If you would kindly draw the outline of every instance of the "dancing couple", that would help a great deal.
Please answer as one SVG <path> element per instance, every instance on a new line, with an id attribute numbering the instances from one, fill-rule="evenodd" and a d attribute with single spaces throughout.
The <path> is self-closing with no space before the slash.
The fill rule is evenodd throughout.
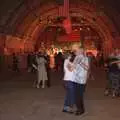
<path id="1" fill-rule="evenodd" d="M 85 52 L 83 48 L 81 48 L 77 45 L 73 45 L 72 49 L 72 53 L 68 55 L 66 55 L 66 58 L 64 64 L 64 83 L 66 91 L 66 94 L 64 104 L 63 112 L 70 113 L 75 113 L 75 115 L 81 115 L 85 112 L 84 103 L 84 95 L 87 79 L 88 78 L 89 64 L 88 57 L 87 57 Z M 76 108 L 76 110 L 74 110 L 74 105 Z"/>

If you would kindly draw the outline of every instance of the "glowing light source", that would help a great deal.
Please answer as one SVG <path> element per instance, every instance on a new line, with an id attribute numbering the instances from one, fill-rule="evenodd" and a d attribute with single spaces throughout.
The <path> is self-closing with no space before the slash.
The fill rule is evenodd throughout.
<path id="1" fill-rule="evenodd" d="M 81 26 L 80 28 L 80 32 L 82 30 Z"/>

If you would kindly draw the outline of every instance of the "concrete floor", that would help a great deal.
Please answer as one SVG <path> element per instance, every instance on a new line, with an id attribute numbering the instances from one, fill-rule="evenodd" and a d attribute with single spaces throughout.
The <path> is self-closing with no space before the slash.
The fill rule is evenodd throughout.
<path id="1" fill-rule="evenodd" d="M 80 120 L 78 119 L 85 120 L 120 120 L 120 99 L 113 99 L 110 97 L 105 97 L 103 94 L 104 89 L 105 85 L 105 77 L 104 73 L 99 71 L 100 70 L 95 70 L 94 75 L 96 79 L 93 81 L 94 80 L 89 80 L 86 92 L 85 102 L 86 108 L 86 113 L 82 116 L 78 116 L 66 114 L 61 112 L 63 107 L 64 98 L 64 94 L 65 92 L 63 87 L 62 86 L 61 77 L 59 73 L 57 73 L 51 72 L 52 86 L 51 88 L 42 89 L 38 89 L 32 88 L 32 84 L 34 79 L 36 79 L 35 74 L 25 73 L 19 73 L 17 74 L 9 72 L 4 72 L 0 74 L 0 120 Z"/>

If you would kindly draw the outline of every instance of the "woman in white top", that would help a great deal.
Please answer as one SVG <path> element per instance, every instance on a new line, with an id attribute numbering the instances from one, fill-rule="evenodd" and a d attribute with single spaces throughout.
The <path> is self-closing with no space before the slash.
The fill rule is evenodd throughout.
<path id="1" fill-rule="evenodd" d="M 73 63 L 75 56 L 74 54 L 69 55 L 71 54 L 67 55 L 66 54 L 66 58 L 64 62 L 64 80 L 65 84 L 66 94 L 64 104 L 63 112 L 66 112 L 73 113 L 73 109 L 72 111 L 73 107 L 74 103 L 75 105 L 75 89 L 74 74 L 74 70 L 71 68 L 68 67 L 73 65 Z"/>

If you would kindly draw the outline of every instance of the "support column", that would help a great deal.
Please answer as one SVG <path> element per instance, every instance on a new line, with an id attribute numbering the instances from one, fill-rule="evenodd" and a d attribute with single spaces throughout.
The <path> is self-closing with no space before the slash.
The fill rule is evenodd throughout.
<path id="1" fill-rule="evenodd" d="M 6 39 L 6 35 L 4 34 L 0 34 L 0 55 L 4 55 L 4 51 Z"/>
<path id="2" fill-rule="evenodd" d="M 5 63 L 4 49 L 5 49 L 6 35 L 4 34 L 0 34 L 0 71 L 2 71 L 4 67 Z"/>

